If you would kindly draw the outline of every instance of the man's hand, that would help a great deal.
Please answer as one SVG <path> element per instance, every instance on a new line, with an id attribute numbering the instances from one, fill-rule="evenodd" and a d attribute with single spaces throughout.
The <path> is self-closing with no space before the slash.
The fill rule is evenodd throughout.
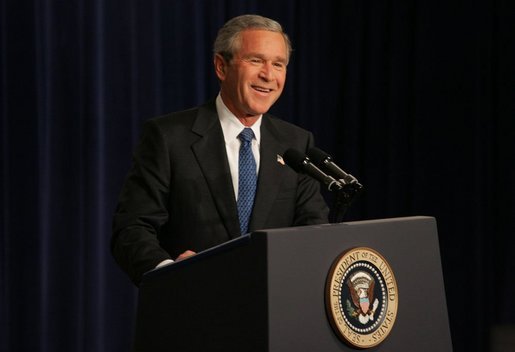
<path id="1" fill-rule="evenodd" d="M 178 256 L 175 260 L 176 261 L 178 261 L 194 255 L 197 253 L 190 250 L 187 250 Z"/>

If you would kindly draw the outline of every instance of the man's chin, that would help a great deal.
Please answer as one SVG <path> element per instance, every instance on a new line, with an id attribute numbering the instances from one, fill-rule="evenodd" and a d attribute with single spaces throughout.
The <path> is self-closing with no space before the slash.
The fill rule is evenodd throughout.
<path id="1" fill-rule="evenodd" d="M 254 116 L 258 116 L 267 113 L 271 107 L 272 107 L 273 103 L 268 103 L 266 104 L 256 104 L 255 106 L 251 107 L 250 112 Z"/>

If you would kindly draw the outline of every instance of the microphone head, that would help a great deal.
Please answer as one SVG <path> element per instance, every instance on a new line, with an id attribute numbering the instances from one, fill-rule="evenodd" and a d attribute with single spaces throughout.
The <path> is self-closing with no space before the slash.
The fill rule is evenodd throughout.
<path id="1" fill-rule="evenodd" d="M 325 152 L 317 147 L 314 147 L 309 149 L 308 153 L 308 157 L 317 165 L 321 165 L 327 160 L 331 160 L 331 159 L 330 155 Z"/>
<path id="2" fill-rule="evenodd" d="M 283 157 L 284 162 L 290 167 L 294 170 L 299 173 L 303 172 L 303 164 L 306 158 L 307 158 L 304 154 L 297 150 L 293 149 L 289 149 L 284 152 Z"/>
<path id="3" fill-rule="evenodd" d="M 342 189 L 342 184 L 331 176 L 330 176 L 325 173 L 312 163 L 309 157 L 298 151 L 294 149 L 289 149 L 284 153 L 283 158 L 284 162 L 294 170 L 299 173 L 307 174 L 309 176 L 315 179 L 325 185 L 329 191 L 337 191 Z"/>

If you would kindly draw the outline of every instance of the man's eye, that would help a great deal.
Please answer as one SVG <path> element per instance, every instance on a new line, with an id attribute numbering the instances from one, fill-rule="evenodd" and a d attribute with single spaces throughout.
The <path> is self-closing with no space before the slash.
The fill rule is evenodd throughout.
<path id="1" fill-rule="evenodd" d="M 251 57 L 250 62 L 255 63 L 261 63 L 262 61 L 261 59 L 257 58 L 252 58 Z"/>

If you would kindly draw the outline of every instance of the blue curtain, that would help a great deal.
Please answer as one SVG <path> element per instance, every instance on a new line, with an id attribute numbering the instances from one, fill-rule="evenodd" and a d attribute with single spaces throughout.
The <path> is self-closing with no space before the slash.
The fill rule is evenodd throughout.
<path id="1" fill-rule="evenodd" d="M 109 252 L 111 217 L 143 121 L 158 114 L 194 106 L 216 95 L 218 88 L 212 66 L 211 46 L 218 28 L 229 18 L 244 13 L 258 13 L 279 20 L 293 39 L 294 51 L 284 95 L 272 112 L 313 132 L 319 145 L 366 186 L 366 192 L 346 216 L 350 220 L 429 214 L 437 218 L 452 333 L 455 351 L 487 351 L 490 326 L 514 323 L 515 266 L 510 254 L 515 245 L 515 181 L 514 89 L 513 2 L 508 0 L 444 1 L 238 1 L 2 0 L 0 7 L 1 224 L 0 265 L 0 351 L 127 351 L 130 347 L 138 292 L 115 264 Z"/>

